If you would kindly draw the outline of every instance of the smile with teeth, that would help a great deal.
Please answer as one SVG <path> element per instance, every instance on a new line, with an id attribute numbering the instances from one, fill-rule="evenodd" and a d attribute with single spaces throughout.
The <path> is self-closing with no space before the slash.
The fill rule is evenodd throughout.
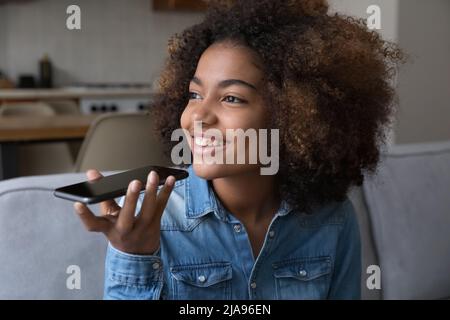
<path id="1" fill-rule="evenodd" d="M 196 146 L 201 147 L 220 147 L 224 145 L 223 141 L 219 141 L 218 139 L 214 139 L 214 137 L 204 137 L 196 136 L 198 137 L 194 137 L 194 142 Z"/>

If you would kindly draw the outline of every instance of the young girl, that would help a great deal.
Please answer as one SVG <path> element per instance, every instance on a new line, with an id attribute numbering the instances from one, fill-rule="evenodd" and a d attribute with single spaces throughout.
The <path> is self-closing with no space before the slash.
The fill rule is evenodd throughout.
<path id="1" fill-rule="evenodd" d="M 103 216 L 97 217 L 84 205 L 76 203 L 75 208 L 89 231 L 103 232 L 110 242 L 107 253 L 104 296 L 110 299 L 360 299 L 361 254 L 358 226 L 352 205 L 346 196 L 350 186 L 361 185 L 364 174 L 373 172 L 379 159 L 379 150 L 392 113 L 393 90 L 390 86 L 399 54 L 395 46 L 382 40 L 377 33 L 368 31 L 363 22 L 340 15 L 329 15 L 326 0 L 247 0 L 219 1 L 211 1 L 204 21 L 173 37 L 169 46 L 169 57 L 160 81 L 159 93 L 152 109 L 160 133 L 170 149 L 172 131 L 180 127 L 185 129 L 193 154 L 226 153 L 236 146 L 226 139 L 216 142 L 204 132 L 211 128 L 225 134 L 227 129 L 258 130 L 275 128 L 279 130 L 279 171 L 274 175 L 261 175 L 261 163 L 195 163 L 188 167 L 189 179 L 177 181 L 170 176 L 158 193 L 158 175 L 150 172 L 144 193 L 140 193 L 141 183 L 133 180 L 120 206 L 112 200 L 101 204 Z M 89 170 L 88 179 L 102 178 L 99 171 Z M 194 134 L 194 123 L 200 123 L 204 131 Z M 246 145 L 245 154 L 247 161 L 250 150 Z"/>

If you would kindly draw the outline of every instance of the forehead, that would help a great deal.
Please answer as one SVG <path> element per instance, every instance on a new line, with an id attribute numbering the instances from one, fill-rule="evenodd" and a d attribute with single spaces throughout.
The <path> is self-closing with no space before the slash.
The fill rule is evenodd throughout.
<path id="1" fill-rule="evenodd" d="M 217 43 L 210 46 L 202 55 L 197 65 L 196 76 L 204 80 L 224 80 L 225 78 L 247 80 L 247 81 L 258 82 L 261 78 L 263 74 L 256 54 L 249 48 L 242 45 L 238 45 L 226 42 L 227 43 Z"/>

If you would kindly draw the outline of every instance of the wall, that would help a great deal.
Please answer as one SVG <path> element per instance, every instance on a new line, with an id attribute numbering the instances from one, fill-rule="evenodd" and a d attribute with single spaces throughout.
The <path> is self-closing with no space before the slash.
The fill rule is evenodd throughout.
<path id="1" fill-rule="evenodd" d="M 329 1 L 332 11 L 336 11 L 350 15 L 360 17 L 366 19 L 370 15 L 366 13 L 368 7 L 372 5 L 378 5 L 381 10 L 381 19 L 382 29 L 379 31 L 385 40 L 396 41 L 398 37 L 398 18 L 399 0 L 331 0 Z"/>
<path id="2" fill-rule="evenodd" d="M 156 13 L 151 11 L 150 6 L 151 0 L 98 0 L 94 1 L 82 0 L 73 2 L 69 0 L 35 0 L 22 4 L 9 3 L 5 6 L 0 6 L 4 28 L 5 38 L 0 48 L 4 51 L 3 60 L 0 52 L 0 68 L 5 68 L 11 77 L 16 78 L 18 74 L 28 72 L 37 73 L 37 62 L 43 54 L 48 52 L 57 69 L 56 82 L 62 85 L 78 82 L 117 81 L 146 82 L 155 79 L 161 68 L 164 60 L 167 40 L 170 35 L 200 20 L 203 15 L 192 13 Z M 383 28 L 380 32 L 388 39 L 396 39 L 397 31 L 397 8 L 398 0 L 331 0 L 331 5 L 335 10 L 362 17 L 367 17 L 366 8 L 372 4 L 378 4 L 382 10 Z M 82 31 L 68 31 L 65 26 L 66 12 L 67 5 L 77 3 L 82 9 Z"/>
<path id="3" fill-rule="evenodd" d="M 149 82 L 155 79 L 161 69 L 166 53 L 166 46 L 169 36 L 199 21 L 202 15 L 197 13 L 156 13 L 151 10 L 151 0 L 98 0 L 94 1 L 84 0 L 73 1 L 69 0 L 35 0 L 20 4 L 10 3 L 0 7 L 3 23 L 7 28 L 6 38 L 0 43 L 0 47 L 4 52 L 4 58 L 0 62 L 0 69 L 5 69 L 14 80 L 21 73 L 38 73 L 38 60 L 47 52 L 56 67 L 55 82 L 62 86 L 76 82 Z M 78 4 L 81 8 L 82 31 L 71 31 L 66 29 L 66 7 L 71 4 Z"/>
<path id="4" fill-rule="evenodd" d="M 367 13 L 368 7 L 372 5 L 379 5 L 381 12 L 381 30 L 378 31 L 386 41 L 398 42 L 398 22 L 399 0 L 333 0 L 329 1 L 332 11 L 335 11 L 349 15 L 360 17 L 364 19 L 368 18 L 370 14 Z M 395 128 L 388 128 L 387 137 L 387 144 L 392 146 L 396 141 L 396 132 Z"/>
<path id="5" fill-rule="evenodd" d="M 408 63 L 401 67 L 397 82 L 399 105 L 395 128 L 391 135 L 391 140 L 398 144 L 445 140 L 450 140 L 450 0 L 431 0 L 427 1 L 419 0 L 372 0 L 331 0 L 332 7 L 339 11 L 362 17 L 367 17 L 366 10 L 369 5 L 378 3 L 382 12 L 382 28 L 380 32 L 385 39 L 397 42 L 409 56 Z"/>
<path id="6" fill-rule="evenodd" d="M 4 69 L 6 65 L 5 54 L 5 46 L 6 28 L 4 16 L 4 10 L 2 10 L 3 6 L 0 6 L 0 71 L 3 71 L 3 67 Z"/>
<path id="7" fill-rule="evenodd" d="M 450 0 L 400 0 L 399 23 L 399 45 L 405 49 L 410 56 L 410 60 L 403 68 L 399 78 L 399 88 L 400 106 L 396 136 L 396 141 L 400 143 L 421 142 L 440 140 L 450 140 Z"/>
<path id="8" fill-rule="evenodd" d="M 151 0 L 80 0 L 75 2 L 82 7 L 82 31 L 70 31 L 65 28 L 66 7 L 73 2 L 69 0 L 33 0 L 23 4 L 10 3 L 0 7 L 0 69 L 4 69 L 15 79 L 19 73 L 30 72 L 37 74 L 37 61 L 45 53 L 49 53 L 56 67 L 56 83 L 62 85 L 78 82 L 100 82 L 105 81 L 128 82 L 151 82 L 156 78 L 163 65 L 167 41 L 170 35 L 200 20 L 203 14 L 187 13 L 155 13 L 150 10 Z M 367 7 L 375 3 L 382 9 L 382 28 L 380 32 L 385 39 L 398 42 L 411 56 L 410 62 L 402 68 L 398 81 L 400 106 L 394 140 L 398 143 L 403 143 L 450 139 L 450 24 L 450 0 L 330 0 L 331 8 L 338 11 L 367 18 Z"/>

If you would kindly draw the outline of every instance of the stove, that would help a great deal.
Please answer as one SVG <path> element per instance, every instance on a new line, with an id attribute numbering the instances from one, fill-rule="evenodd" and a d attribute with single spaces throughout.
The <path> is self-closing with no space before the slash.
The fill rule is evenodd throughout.
<path id="1" fill-rule="evenodd" d="M 80 99 L 80 108 L 83 114 L 89 114 L 115 112 L 125 112 L 129 113 L 140 112 L 144 112 L 148 110 L 148 106 L 151 99 L 152 88 L 148 84 L 134 83 L 83 83 L 73 85 L 68 89 L 82 91 L 86 94 Z"/>

